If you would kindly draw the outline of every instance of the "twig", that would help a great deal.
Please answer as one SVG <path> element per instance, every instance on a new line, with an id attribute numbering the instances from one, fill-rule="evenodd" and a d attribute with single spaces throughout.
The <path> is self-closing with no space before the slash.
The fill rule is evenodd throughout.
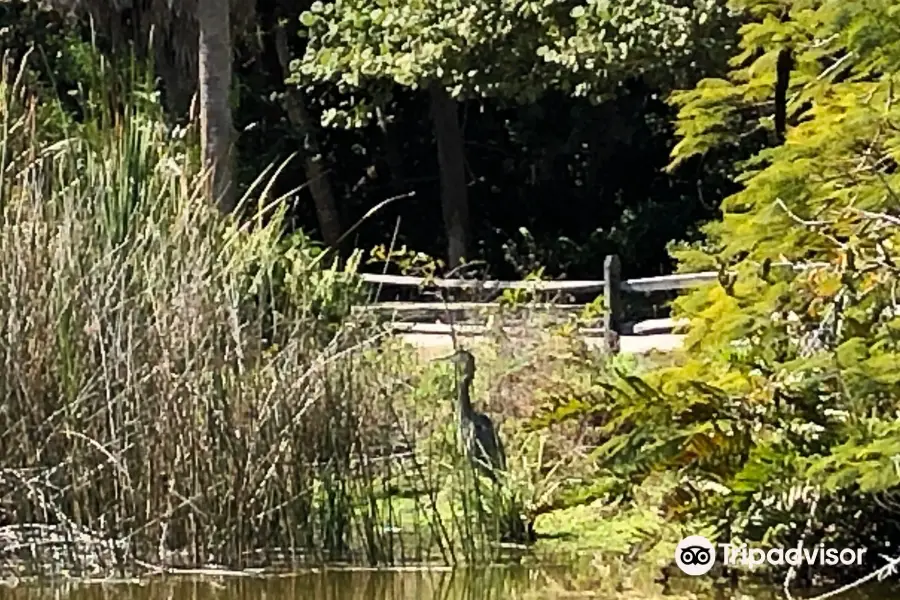
<path id="1" fill-rule="evenodd" d="M 846 54 L 842 57 L 836 61 L 826 69 L 817 77 L 817 81 L 820 81 L 830 76 L 834 72 L 838 70 L 843 64 L 845 62 L 855 55 L 852 51 Z"/>
<path id="2" fill-rule="evenodd" d="M 811 228 L 815 230 L 829 225 L 833 225 L 833 222 L 822 220 L 810 220 L 804 219 L 792 211 L 784 202 L 780 197 L 774 202 L 787 213 L 789 217 L 801 225 Z M 815 231 L 833 243 L 840 248 L 845 248 L 846 245 L 833 236 L 821 231 Z"/>
<path id="3" fill-rule="evenodd" d="M 900 557 L 888 559 L 888 563 L 871 573 L 839 588 L 805 600 L 827 600 L 847 591 L 854 589 L 874 579 L 880 579 L 896 572 L 895 567 L 900 564 Z M 812 521 L 819 499 L 818 493 L 811 504 L 810 511 L 798 548 L 802 549 L 804 539 L 811 530 Z M 791 581 L 794 577 L 796 572 L 793 564 L 789 570 L 783 585 L 783 590 L 785 597 L 789 600 L 795 600 L 790 592 L 789 587 Z"/>
<path id="4" fill-rule="evenodd" d="M 851 209 L 868 218 L 878 220 L 885 221 L 894 225 L 900 226 L 900 217 L 895 216 L 884 213 L 874 212 L 856 208 L 853 208 Z"/>
<path id="5" fill-rule="evenodd" d="M 826 600 L 857 587 L 874 579 L 879 579 L 895 573 L 895 569 L 900 563 L 900 556 L 888 560 L 888 563 L 884 565 L 872 573 L 830 592 L 825 593 L 805 600 Z M 792 596 L 788 592 L 788 599 L 793 600 Z"/>
<path id="6" fill-rule="evenodd" d="M 385 207 L 395 201 L 415 196 L 415 190 L 407 193 L 402 194 L 391 197 L 377 204 L 368 211 L 339 237 L 339 239 L 330 247 L 317 256 L 311 263 L 309 268 L 311 269 L 325 258 L 331 256 L 337 247 L 338 247 L 364 223 L 371 217 Z"/>
<path id="7" fill-rule="evenodd" d="M 804 219 L 792 211 L 781 198 L 777 198 L 774 202 L 788 214 L 788 216 L 801 225 L 808 227 L 820 227 L 830 225 L 833 223 L 823 220 L 810 220 Z"/>

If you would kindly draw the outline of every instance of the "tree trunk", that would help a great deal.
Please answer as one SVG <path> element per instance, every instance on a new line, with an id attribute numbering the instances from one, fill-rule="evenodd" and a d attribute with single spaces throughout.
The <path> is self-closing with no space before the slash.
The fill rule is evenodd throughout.
<path id="1" fill-rule="evenodd" d="M 432 83 L 429 88 L 431 103 L 431 114 L 437 145 L 441 193 L 442 212 L 448 244 L 448 266 L 452 268 L 458 266 L 467 257 L 469 225 L 469 216 L 464 154 L 464 140 L 457 113 L 457 104 L 439 83 Z"/>
<path id="2" fill-rule="evenodd" d="M 777 55 L 776 71 L 775 94 L 774 102 L 775 104 L 774 123 L 776 140 L 778 144 L 784 143 L 786 134 L 787 120 L 787 104 L 788 100 L 787 95 L 789 89 L 791 72 L 793 68 L 794 64 L 792 51 L 788 48 L 782 48 Z"/>
<path id="3" fill-rule="evenodd" d="M 316 136 L 315 125 L 308 112 L 305 100 L 300 90 L 287 83 L 284 102 L 286 111 L 291 124 L 300 130 L 304 138 L 304 148 L 302 152 L 307 180 L 316 211 L 318 221 L 324 242 L 330 247 L 335 247 L 343 232 L 338 207 L 323 160 Z M 287 35 L 282 24 L 276 24 L 274 30 L 276 49 L 281 67 L 284 81 L 290 76 L 290 58 L 287 41 Z"/>
<path id="4" fill-rule="evenodd" d="M 199 27 L 199 79 L 202 158 L 205 166 L 211 169 L 210 191 L 214 200 L 218 202 L 223 211 L 230 212 L 236 206 L 236 190 L 233 181 L 233 161 L 232 146 L 234 134 L 230 102 L 230 95 L 232 80 L 232 48 L 230 26 L 229 3 L 218 0 L 198 0 L 196 14 Z"/>
<path id="5" fill-rule="evenodd" d="M 393 123 L 389 123 L 385 117 L 381 107 L 376 107 L 376 114 L 378 126 L 382 133 L 384 146 L 384 157 L 388 170 L 390 178 L 390 189 L 394 195 L 399 195 L 406 192 L 406 176 L 401 153 L 397 144 L 396 129 Z"/>

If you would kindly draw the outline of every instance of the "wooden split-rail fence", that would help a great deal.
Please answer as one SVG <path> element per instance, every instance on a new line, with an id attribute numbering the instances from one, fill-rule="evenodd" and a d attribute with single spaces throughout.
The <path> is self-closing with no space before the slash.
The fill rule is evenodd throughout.
<path id="1" fill-rule="evenodd" d="M 625 322 L 623 295 L 627 293 L 651 294 L 657 292 L 670 292 L 693 288 L 719 280 L 719 272 L 713 271 L 627 279 L 621 278 L 621 264 L 618 256 L 610 255 L 605 258 L 603 280 L 559 281 L 534 280 L 514 281 L 426 278 L 410 276 L 364 273 L 362 280 L 380 291 L 387 287 L 440 290 L 445 292 L 496 293 L 508 290 L 522 290 L 536 295 L 565 294 L 575 295 L 602 294 L 605 302 L 601 327 L 580 330 L 583 335 L 601 337 L 609 352 L 618 352 L 620 337 L 624 335 L 636 336 L 671 333 L 683 324 L 669 318 L 651 319 L 635 322 Z M 393 315 L 392 327 L 395 331 L 410 334 L 448 334 L 453 332 L 477 334 L 486 330 L 485 326 L 466 323 L 465 315 L 474 312 L 481 312 L 501 306 L 495 302 L 454 302 L 439 299 L 431 302 L 377 301 L 359 309 Z M 538 310 L 571 312 L 583 309 L 586 304 L 540 303 L 529 303 L 529 309 Z M 791 263 L 774 263 L 773 266 L 788 266 L 798 271 L 814 265 L 795 265 Z M 451 323 L 440 323 L 449 315 Z"/>

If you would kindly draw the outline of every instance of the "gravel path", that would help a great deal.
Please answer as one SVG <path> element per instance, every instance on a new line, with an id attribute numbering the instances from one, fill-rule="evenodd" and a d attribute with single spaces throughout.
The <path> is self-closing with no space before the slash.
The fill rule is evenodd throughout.
<path id="1" fill-rule="evenodd" d="M 656 335 L 624 336 L 620 338 L 620 351 L 624 353 L 643 354 L 654 350 L 668 352 L 679 349 L 682 345 L 685 336 L 678 334 L 654 334 Z M 452 339 L 449 335 L 440 334 L 404 333 L 400 337 L 406 342 L 421 349 L 423 356 L 428 357 L 437 356 L 451 352 L 453 348 Z M 602 347 L 604 340 L 599 337 L 590 337 L 585 340 L 591 347 Z M 471 336 L 465 336 L 465 340 L 472 340 Z"/>

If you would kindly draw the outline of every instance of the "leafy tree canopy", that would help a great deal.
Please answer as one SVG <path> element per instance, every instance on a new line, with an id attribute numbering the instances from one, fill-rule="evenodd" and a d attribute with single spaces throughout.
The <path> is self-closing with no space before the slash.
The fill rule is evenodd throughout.
<path id="1" fill-rule="evenodd" d="M 607 0 L 502 0 L 498 2 L 461 2 L 457 0 L 338 0 L 326 3 L 317 1 L 300 17 L 310 36 L 306 54 L 293 65 L 294 81 L 310 83 L 336 82 L 348 91 L 384 82 L 415 88 L 437 82 L 446 87 L 454 98 L 497 97 L 529 103 L 550 87 L 600 102 L 621 82 L 636 75 L 663 80 L 690 66 L 697 54 L 718 38 L 707 35 L 710 28 L 722 28 L 726 10 L 718 0 L 630 0 L 622 2 Z M 366 108 L 355 112 L 356 124 L 368 116 Z M 339 114 L 333 109 L 325 119 L 334 119 Z"/>
<path id="2" fill-rule="evenodd" d="M 788 89 L 789 111 L 796 121 L 826 94 L 832 93 L 832 84 L 844 81 L 868 81 L 895 68 L 899 50 L 895 25 L 898 8 L 885 0 L 865 0 L 858 2 L 841 2 L 837 0 L 732 0 L 732 6 L 750 19 L 740 30 L 740 52 L 731 58 L 732 70 L 726 78 L 705 79 L 695 87 L 676 94 L 672 100 L 680 109 L 678 124 L 681 141 L 673 153 L 673 168 L 686 159 L 724 144 L 739 145 L 754 128 L 771 129 L 777 57 L 782 49 L 792 50 L 793 62 Z"/>

